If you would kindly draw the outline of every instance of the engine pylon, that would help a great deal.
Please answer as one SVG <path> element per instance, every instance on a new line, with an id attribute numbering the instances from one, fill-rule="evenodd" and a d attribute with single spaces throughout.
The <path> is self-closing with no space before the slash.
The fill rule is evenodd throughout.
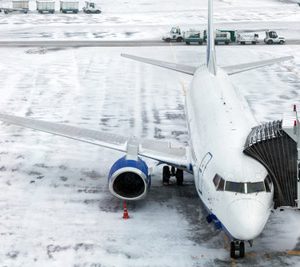
<path id="1" fill-rule="evenodd" d="M 127 205 L 126 201 L 123 201 L 123 219 L 125 219 L 125 220 L 130 218 L 128 213 L 127 206 Z"/>

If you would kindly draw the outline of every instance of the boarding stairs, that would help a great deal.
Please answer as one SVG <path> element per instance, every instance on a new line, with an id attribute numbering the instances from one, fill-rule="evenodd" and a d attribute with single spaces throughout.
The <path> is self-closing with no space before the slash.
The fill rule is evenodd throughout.
<path id="1" fill-rule="evenodd" d="M 244 149 L 244 153 L 252 157 L 262 163 L 268 170 L 274 185 L 274 204 L 275 208 L 285 206 L 300 208 L 300 181 L 300 125 L 296 107 L 295 105 L 292 114 L 286 115 L 283 120 L 281 120 L 265 123 L 253 128 L 247 138 Z"/>

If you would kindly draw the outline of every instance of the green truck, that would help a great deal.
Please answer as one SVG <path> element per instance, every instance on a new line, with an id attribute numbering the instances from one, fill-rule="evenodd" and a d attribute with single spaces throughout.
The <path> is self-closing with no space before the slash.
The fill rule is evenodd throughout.
<path id="1" fill-rule="evenodd" d="M 194 30 L 190 30 L 185 32 L 184 33 L 184 42 L 188 45 L 192 44 L 190 43 L 195 43 L 201 45 L 204 43 L 204 42 L 203 34 L 201 38 L 201 32 L 199 31 Z"/>

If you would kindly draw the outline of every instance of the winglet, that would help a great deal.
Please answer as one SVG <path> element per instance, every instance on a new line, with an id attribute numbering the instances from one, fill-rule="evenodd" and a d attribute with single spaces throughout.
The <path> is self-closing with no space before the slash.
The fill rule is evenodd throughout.
<path id="1" fill-rule="evenodd" d="M 209 71 L 211 74 L 216 75 L 216 60 L 214 40 L 214 36 L 213 17 L 213 0 L 208 0 L 208 22 L 207 41 L 207 67 Z"/>

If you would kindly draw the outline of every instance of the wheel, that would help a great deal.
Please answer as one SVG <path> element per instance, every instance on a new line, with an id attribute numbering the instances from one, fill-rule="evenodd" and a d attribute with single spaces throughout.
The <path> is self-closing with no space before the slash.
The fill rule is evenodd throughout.
<path id="1" fill-rule="evenodd" d="M 166 38 L 166 42 L 170 42 L 172 40 L 170 38 Z"/>
<path id="2" fill-rule="evenodd" d="M 283 44 L 284 42 L 282 39 L 279 43 L 279 44 Z"/>
<path id="3" fill-rule="evenodd" d="M 226 40 L 225 45 L 229 45 L 229 42 L 227 41 Z"/>
<path id="4" fill-rule="evenodd" d="M 273 40 L 269 40 L 268 39 L 267 44 L 273 44 Z"/>
<path id="5" fill-rule="evenodd" d="M 244 258 L 245 254 L 245 245 L 243 241 L 241 241 L 239 245 L 239 254 L 240 258 Z"/>
<path id="6" fill-rule="evenodd" d="M 171 176 L 175 176 L 176 174 L 176 169 L 173 165 L 171 168 L 171 173 L 170 174 Z"/>
<path id="7" fill-rule="evenodd" d="M 99 10 L 98 10 L 94 13 L 99 14 L 102 12 Z"/>
<path id="8" fill-rule="evenodd" d="M 241 45 L 245 45 L 245 42 L 241 42 Z"/>
<path id="9" fill-rule="evenodd" d="M 204 43 L 201 41 L 200 40 L 199 45 L 202 45 Z"/>
<path id="10" fill-rule="evenodd" d="M 258 44 L 254 41 L 251 43 L 254 45 Z"/>
<path id="11" fill-rule="evenodd" d="M 186 42 L 187 45 L 190 45 L 190 42 Z"/>
<path id="12" fill-rule="evenodd" d="M 162 176 L 163 180 L 163 184 L 169 184 L 170 176 L 170 170 L 169 166 L 164 166 L 163 169 L 163 176 L 162 174 L 163 178 Z"/>
<path id="13" fill-rule="evenodd" d="M 86 11 L 87 14 L 91 14 L 91 11 L 89 10 Z"/>
<path id="14" fill-rule="evenodd" d="M 183 178 L 184 178 L 183 174 L 183 170 L 177 169 L 176 173 L 175 177 L 176 176 L 177 185 L 179 186 L 183 185 Z"/>
<path id="15" fill-rule="evenodd" d="M 183 40 L 183 38 L 181 37 L 177 37 L 176 42 L 182 42 Z"/>
<path id="16" fill-rule="evenodd" d="M 232 241 L 230 244 L 230 257 L 234 259 L 235 257 L 236 259 L 235 250 L 235 242 Z"/>

